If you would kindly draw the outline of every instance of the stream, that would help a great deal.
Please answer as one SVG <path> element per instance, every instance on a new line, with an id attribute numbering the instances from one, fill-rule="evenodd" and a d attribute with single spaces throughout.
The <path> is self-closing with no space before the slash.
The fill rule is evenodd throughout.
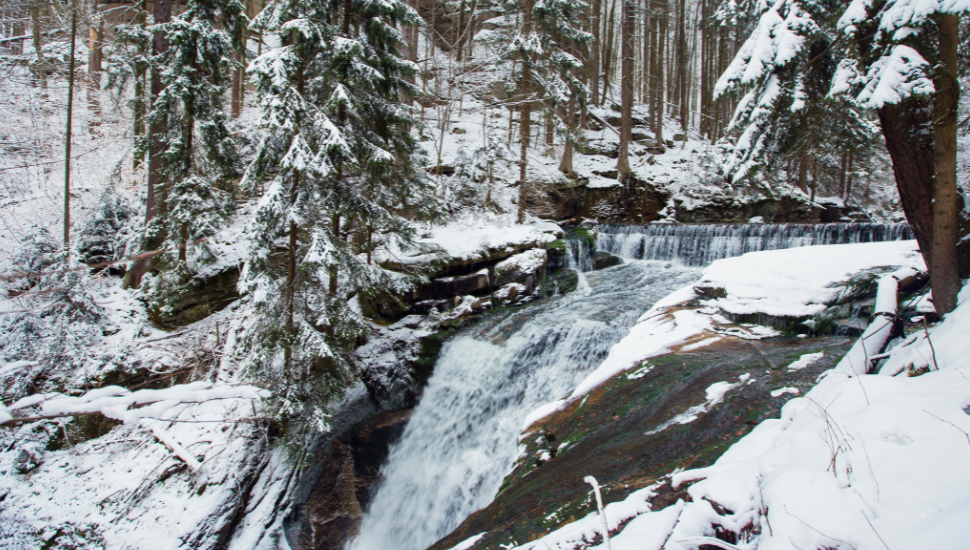
<path id="1" fill-rule="evenodd" d="M 873 224 L 830 224 L 813 226 L 600 226 L 597 248 L 625 258 L 625 264 L 592 272 L 584 242 L 573 240 L 569 247 L 569 266 L 582 272 L 577 291 L 492 313 L 450 339 L 442 349 L 433 374 L 399 441 L 393 445 L 381 470 L 382 480 L 361 523 L 359 535 L 347 545 L 347 550 L 422 550 L 448 534 L 471 514 L 491 503 L 520 452 L 518 440 L 524 419 L 532 410 L 569 392 L 605 358 L 610 348 L 626 335 L 641 314 L 666 295 L 699 279 L 703 266 L 715 259 L 764 248 L 785 248 L 833 241 L 860 242 L 906 238 L 908 227 Z"/>

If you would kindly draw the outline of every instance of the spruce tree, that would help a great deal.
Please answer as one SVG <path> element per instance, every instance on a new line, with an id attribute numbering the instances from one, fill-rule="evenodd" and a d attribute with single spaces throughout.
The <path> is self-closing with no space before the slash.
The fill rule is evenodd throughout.
<path id="1" fill-rule="evenodd" d="M 396 26 L 418 24 L 417 13 L 398 0 L 377 3 L 345 1 L 308 3 L 297 0 L 280 0 L 268 6 L 253 23 L 257 31 L 280 34 L 284 45 L 256 57 L 249 70 L 255 78 L 264 137 L 245 176 L 246 189 L 263 190 L 247 232 L 251 247 L 239 283 L 258 315 L 245 334 L 246 364 L 251 376 L 264 381 L 274 393 L 272 413 L 296 439 L 327 428 L 327 408 L 353 379 L 355 342 L 368 330 L 366 320 L 352 304 L 378 292 L 395 293 L 410 285 L 408 279 L 389 272 L 372 262 L 371 249 L 375 233 L 383 246 L 405 251 L 417 236 L 413 219 L 428 218 L 439 208 L 430 179 L 420 168 L 425 160 L 410 132 L 419 123 L 399 98 L 419 94 L 408 81 L 416 66 L 399 58 L 400 35 Z"/>

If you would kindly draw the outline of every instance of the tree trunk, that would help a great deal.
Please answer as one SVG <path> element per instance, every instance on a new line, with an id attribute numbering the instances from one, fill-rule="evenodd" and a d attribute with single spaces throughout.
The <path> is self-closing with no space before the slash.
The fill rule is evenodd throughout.
<path id="1" fill-rule="evenodd" d="M 591 23 L 593 39 L 589 46 L 591 54 L 591 62 L 589 70 L 591 77 L 590 87 L 591 89 L 591 101 L 592 105 L 596 106 L 600 105 L 599 85 L 600 71 L 600 49 L 601 45 L 600 34 L 602 4 L 602 0 L 592 0 L 591 13 Z"/>
<path id="2" fill-rule="evenodd" d="M 853 177 L 852 169 L 853 165 L 854 155 L 850 152 L 848 155 L 846 166 L 846 180 L 845 189 L 843 197 L 843 202 L 846 206 L 851 196 Z"/>
<path id="3" fill-rule="evenodd" d="M 531 78 L 530 65 L 531 61 L 527 56 L 523 56 L 520 115 L 520 139 L 521 143 L 518 209 L 518 223 L 524 223 L 526 216 L 526 205 L 527 191 L 526 186 L 527 156 L 531 133 Z M 523 13 L 523 35 L 527 37 L 532 33 L 532 20 L 531 16 L 532 0 L 525 0 L 525 7 Z"/>
<path id="4" fill-rule="evenodd" d="M 165 204 L 164 195 L 160 187 L 161 154 L 164 149 L 161 133 L 165 130 L 160 121 L 155 121 L 149 128 L 150 151 L 148 169 L 145 223 L 147 227 L 158 214 L 165 215 Z M 138 259 L 128 272 L 126 286 L 137 288 L 148 267 L 149 259 Z M 154 0 L 154 23 L 158 25 L 167 23 L 171 20 L 172 0 Z M 163 32 L 154 32 L 152 43 L 153 54 L 158 55 L 168 50 L 169 43 Z M 164 242 L 165 236 L 161 231 L 142 242 L 143 251 L 158 249 Z M 151 96 L 153 103 L 162 90 L 162 82 L 157 71 L 151 70 Z"/>
<path id="5" fill-rule="evenodd" d="M 46 63 L 43 54 L 41 38 L 41 27 L 40 14 L 41 4 L 39 0 L 32 3 L 30 9 L 31 21 L 32 43 L 35 52 L 36 60 L 36 75 L 40 82 L 43 89 L 46 90 L 47 86 L 47 71 L 45 67 Z"/>
<path id="6" fill-rule="evenodd" d="M 76 6 L 72 6 L 71 14 L 70 55 L 68 63 L 68 88 L 67 111 L 65 138 L 65 171 L 64 204 L 63 249 L 65 253 L 69 250 L 70 238 L 70 188 L 72 128 L 73 101 L 75 78 L 75 48 L 77 29 L 77 11 Z"/>
<path id="7" fill-rule="evenodd" d="M 961 285 L 958 273 L 957 243 L 958 231 L 956 188 L 957 109 L 959 93 L 959 84 L 957 78 L 957 48 L 959 41 L 959 20 L 956 15 L 946 14 L 939 17 L 939 42 L 940 62 L 934 76 L 935 95 L 933 104 L 934 114 L 934 164 L 932 253 L 930 266 L 933 301 L 937 313 L 942 315 L 954 311 Z"/>
<path id="8" fill-rule="evenodd" d="M 933 143 L 932 108 L 928 100 L 915 96 L 897 104 L 887 104 L 877 110 L 888 152 L 892 160 L 895 179 L 903 210 L 916 238 L 927 267 L 932 269 L 932 247 L 931 236 L 933 232 L 932 193 L 934 147 Z"/>
<path id="9" fill-rule="evenodd" d="M 93 127 L 99 125 L 101 108 L 100 103 L 101 78 L 103 55 L 102 45 L 104 38 L 104 23 L 102 19 L 91 23 L 89 28 L 88 81 L 88 103 L 93 116 L 89 119 L 89 126 Z M 94 0 L 93 5 L 94 18 L 98 16 L 98 2 Z"/>
<path id="10" fill-rule="evenodd" d="M 147 67 L 142 61 L 135 64 L 134 99 L 133 104 L 134 126 L 134 135 L 137 137 L 143 136 L 145 132 L 145 122 L 144 118 L 146 113 L 145 90 Z M 142 0 L 141 4 L 136 20 L 138 26 L 144 31 L 146 25 L 148 0 Z M 141 165 L 144 158 L 142 154 L 135 153 L 133 157 L 133 167 L 137 170 Z M 139 56 L 143 57 L 147 55 L 147 48 L 140 45 L 138 51 Z"/>
<path id="11" fill-rule="evenodd" d="M 802 192 L 807 194 L 807 185 L 808 163 L 808 157 L 803 152 L 799 158 L 799 168 L 797 184 L 798 187 Z"/>
<path id="12" fill-rule="evenodd" d="M 575 126 L 576 104 L 575 95 L 571 95 L 566 107 L 566 134 L 563 154 L 559 168 L 559 170 L 569 178 L 575 177 L 573 165 L 574 146 L 573 142 L 575 138 L 574 134 Z M 491 193 L 491 185 L 488 192 Z M 490 202 L 490 194 L 489 198 L 486 202 Z"/>
<path id="13" fill-rule="evenodd" d="M 656 96 L 655 100 L 657 104 L 655 126 L 656 148 L 664 148 L 663 134 L 665 85 L 664 58 L 664 48 L 666 40 L 667 26 L 667 0 L 663 0 L 659 7 L 658 20 L 657 60 L 656 75 L 657 80 L 656 91 Z"/>
<path id="14" fill-rule="evenodd" d="M 16 41 L 12 42 L 10 46 L 12 55 L 22 55 L 24 50 L 22 39 Z M 14 37 L 23 36 L 25 31 L 23 22 L 15 21 L 12 27 L 12 36 Z"/>
<path id="15" fill-rule="evenodd" d="M 604 45 L 603 62 L 602 60 L 603 70 L 603 91 L 600 99 L 603 104 L 607 99 L 607 94 L 609 87 L 610 75 L 613 65 L 614 45 L 613 47 L 614 38 L 615 14 L 616 0 L 613 0 L 611 6 L 608 16 L 607 25 L 603 32 L 606 37 Z"/>
<path id="16" fill-rule="evenodd" d="M 839 197 L 845 197 L 846 188 L 846 184 L 848 153 L 842 153 L 840 161 L 839 184 Z"/>
<path id="17" fill-rule="evenodd" d="M 618 180 L 624 183 L 630 178 L 629 147 L 632 136 L 632 116 L 634 85 L 634 49 L 633 44 L 635 29 L 635 8 L 631 4 L 632 0 L 622 0 L 621 44 L 621 66 L 622 70 L 621 99 L 621 116 L 619 150 L 617 165 Z"/>
<path id="18" fill-rule="evenodd" d="M 329 284 L 328 291 L 331 297 L 336 298 L 338 287 L 338 272 L 336 266 L 330 268 L 329 279 Z M 332 238 L 335 242 L 340 239 L 340 232 L 341 216 L 338 214 L 333 217 L 331 230 L 332 234 Z"/>
<path id="19" fill-rule="evenodd" d="M 236 119 L 241 115 L 242 101 L 243 71 L 240 67 L 232 71 L 231 88 L 231 99 L 230 103 L 231 109 L 231 118 Z M 234 59 L 241 64 L 242 57 L 240 52 L 235 52 Z"/>
<path id="20" fill-rule="evenodd" d="M 686 36 L 686 0 L 680 0 L 679 13 L 678 33 L 679 37 L 678 44 L 678 53 L 679 89 L 679 97 L 680 117 L 682 130 L 685 135 L 685 143 L 689 124 L 689 114 L 688 103 L 689 91 L 687 87 L 688 65 L 688 52 Z"/>

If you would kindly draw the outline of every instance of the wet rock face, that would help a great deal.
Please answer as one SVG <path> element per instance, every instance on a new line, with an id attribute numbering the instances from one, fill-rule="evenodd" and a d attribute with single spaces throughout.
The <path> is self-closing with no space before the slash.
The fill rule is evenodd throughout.
<path id="1" fill-rule="evenodd" d="M 379 469 L 387 456 L 390 446 L 402 434 L 411 410 L 379 413 L 355 427 L 343 438 L 331 442 L 331 454 L 322 476 L 305 505 L 306 518 L 299 547 L 303 550 L 340 550 L 350 538 L 356 535 L 373 488 L 380 478 Z"/>
<path id="2" fill-rule="evenodd" d="M 795 396 L 789 392 L 772 398 L 772 390 L 790 387 L 806 393 L 821 372 L 831 367 L 852 344 L 852 339 L 835 336 L 808 338 L 777 337 L 765 340 L 746 340 L 724 335 L 720 341 L 701 348 L 654 358 L 615 377 L 581 401 L 531 427 L 523 442 L 527 449 L 492 504 L 469 517 L 458 529 L 432 546 L 431 550 L 445 550 L 476 534 L 487 533 L 475 547 L 493 549 L 527 542 L 591 512 L 595 506 L 583 477 L 592 474 L 604 488 L 604 503 L 620 501 L 635 490 L 652 485 L 677 468 L 699 468 L 713 463 L 727 448 L 763 420 L 777 416 L 783 403 Z M 724 401 L 687 424 L 674 424 L 654 434 L 666 421 L 706 401 L 706 389 L 717 382 L 740 384 L 725 395 Z M 652 503 L 656 509 L 688 496 L 684 486 L 675 491 L 665 485 Z M 802 369 L 790 372 L 787 367 L 803 355 L 824 350 L 824 358 Z"/>
<path id="3" fill-rule="evenodd" d="M 185 286 L 190 290 L 183 295 L 179 302 L 172 305 L 172 312 L 167 315 L 159 315 L 156 320 L 162 328 L 175 328 L 189 325 L 223 309 L 239 297 L 237 285 L 240 274 L 239 268 L 229 268 L 209 278 L 201 279 L 194 278 Z"/>

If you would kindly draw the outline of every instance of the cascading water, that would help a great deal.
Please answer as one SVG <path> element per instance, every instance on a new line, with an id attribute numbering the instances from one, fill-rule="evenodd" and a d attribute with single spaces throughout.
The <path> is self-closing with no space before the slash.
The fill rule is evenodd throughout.
<path id="1" fill-rule="evenodd" d="M 639 316 L 657 300 L 699 278 L 700 269 L 683 265 L 703 265 L 718 258 L 739 255 L 750 251 L 810 245 L 912 238 L 908 225 L 831 224 L 823 225 L 695 225 L 599 226 L 597 248 L 628 259 L 628 263 L 602 271 L 581 273 L 578 291 L 491 314 L 451 339 L 443 348 L 434 373 L 400 440 L 393 446 L 381 471 L 383 479 L 362 522 L 359 536 L 348 544 L 349 550 L 422 550 L 453 530 L 473 512 L 489 505 L 516 459 L 522 422 L 530 411 L 567 393 L 606 356 L 610 347 L 624 336 Z M 583 272 L 591 269 L 589 240 L 567 239 L 568 266 Z"/>
<path id="2" fill-rule="evenodd" d="M 714 260 L 741 255 L 748 252 L 814 245 L 904 240 L 914 238 L 909 224 L 831 223 L 824 224 L 698 224 L 602 225 L 598 227 L 597 249 L 625 258 L 664 260 L 678 260 L 687 265 L 697 266 L 708 265 Z"/>
<path id="3" fill-rule="evenodd" d="M 524 418 L 536 407 L 561 397 L 602 361 L 611 346 L 622 338 L 642 313 L 663 296 L 698 279 L 699 270 L 662 262 L 637 261 L 608 270 L 586 274 L 589 292 L 575 292 L 492 314 L 453 338 L 443 348 L 433 374 L 399 442 L 393 446 L 381 473 L 383 479 L 363 520 L 359 536 L 347 546 L 354 550 L 422 550 L 457 527 L 467 516 L 491 502 L 518 455 L 518 439 Z M 573 265 L 582 265 L 582 258 L 572 258 Z"/>

